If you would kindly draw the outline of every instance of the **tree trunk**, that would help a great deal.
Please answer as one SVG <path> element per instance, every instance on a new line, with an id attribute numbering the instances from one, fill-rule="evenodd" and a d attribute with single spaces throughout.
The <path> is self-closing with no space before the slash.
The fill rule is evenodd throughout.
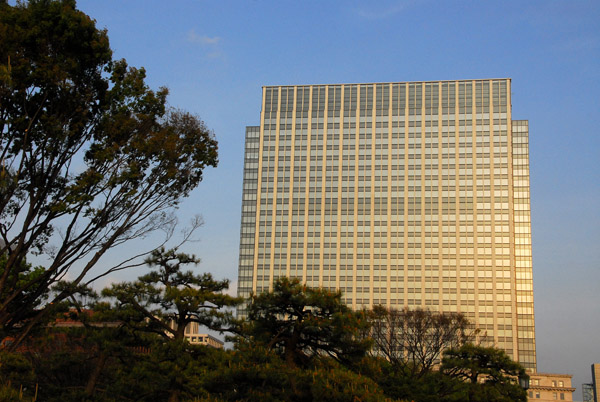
<path id="1" fill-rule="evenodd" d="M 168 402 L 179 402 L 179 391 L 177 390 L 172 390 L 170 393 L 169 397 Z"/>
<path id="2" fill-rule="evenodd" d="M 94 391 L 108 357 L 108 353 L 105 351 L 101 351 L 96 364 L 90 376 L 86 385 L 85 392 L 87 396 L 93 396 Z"/>

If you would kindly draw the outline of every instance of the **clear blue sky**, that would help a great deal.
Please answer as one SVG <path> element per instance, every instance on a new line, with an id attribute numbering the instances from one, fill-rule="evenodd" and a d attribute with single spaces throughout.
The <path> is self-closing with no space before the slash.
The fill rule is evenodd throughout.
<path id="1" fill-rule="evenodd" d="M 244 126 L 259 124 L 261 85 L 377 82 L 512 77 L 513 118 L 530 121 L 531 191 L 533 231 L 534 277 L 538 363 L 538 371 L 575 373 L 576 400 L 581 400 L 581 383 L 590 381 L 590 363 L 599 362 L 600 300 L 600 1 L 412 1 L 254 0 L 236 1 L 78 0 L 78 7 L 97 20 L 97 26 L 107 29 L 116 58 L 126 58 L 131 65 L 146 67 L 151 87 L 167 86 L 171 91 L 170 104 L 198 114 L 215 131 L 220 146 L 220 167 L 206 172 L 205 180 L 180 209 L 181 220 L 200 212 L 206 224 L 199 232 L 200 242 L 190 249 L 203 259 L 203 269 L 236 282 L 242 176 Z"/>

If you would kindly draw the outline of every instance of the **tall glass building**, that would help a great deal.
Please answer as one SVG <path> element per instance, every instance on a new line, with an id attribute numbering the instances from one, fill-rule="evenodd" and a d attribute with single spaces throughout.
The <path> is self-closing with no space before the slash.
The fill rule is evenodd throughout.
<path id="1" fill-rule="evenodd" d="M 382 305 L 397 308 L 424 308 L 436 311 L 463 313 L 497 345 L 533 372 L 536 368 L 531 249 L 528 144 L 528 121 L 512 119 L 510 78 L 478 80 L 289 86 L 263 86 L 260 125 L 246 128 L 246 138 L 238 292 L 241 297 L 271 289 L 273 281 L 280 276 L 297 277 L 309 285 L 342 290 L 345 303 L 354 308 Z"/>

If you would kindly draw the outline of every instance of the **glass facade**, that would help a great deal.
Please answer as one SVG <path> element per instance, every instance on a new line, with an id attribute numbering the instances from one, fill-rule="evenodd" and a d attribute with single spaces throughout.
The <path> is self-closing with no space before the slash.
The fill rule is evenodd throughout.
<path id="1" fill-rule="evenodd" d="M 527 121 L 511 121 L 510 79 L 485 80 L 264 87 L 260 126 L 247 128 L 238 291 L 240 297 L 270 289 L 274 280 L 282 276 L 298 277 L 309 285 L 343 290 L 344 301 L 354 308 L 382 305 L 464 313 L 494 345 L 502 348 L 528 368 L 535 370 L 535 337 L 533 311 Z"/>

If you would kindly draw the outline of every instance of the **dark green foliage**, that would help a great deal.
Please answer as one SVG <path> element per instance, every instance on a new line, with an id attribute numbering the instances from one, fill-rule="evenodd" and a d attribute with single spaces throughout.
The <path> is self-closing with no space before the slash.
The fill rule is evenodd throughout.
<path id="1" fill-rule="evenodd" d="M 128 67 L 124 60 L 114 61 L 106 32 L 97 29 L 93 20 L 76 9 L 73 0 L 34 0 L 12 6 L 0 1 L 0 158 L 2 162 L 0 172 L 0 254 L 6 256 L 0 276 L 0 330 L 17 333 L 14 345 L 18 345 L 36 324 L 51 313 L 49 308 L 38 309 L 40 298 L 76 264 L 79 269 L 72 281 L 77 286 L 108 250 L 161 228 L 168 230 L 175 222 L 171 210 L 201 182 L 204 167 L 217 165 L 217 144 L 213 135 L 196 116 L 167 107 L 167 89 L 151 90 L 145 83 L 145 70 Z M 25 280 L 18 273 L 29 253 L 42 254 L 49 261 L 42 272 Z M 66 288 L 55 294 L 52 301 L 57 304 L 69 296 Z M 116 267 L 104 267 L 104 274 Z"/>
<path id="2" fill-rule="evenodd" d="M 207 390 L 214 396 L 223 401 L 295 401 L 299 402 L 320 401 L 381 401 L 392 400 L 385 396 L 379 386 L 371 379 L 352 371 L 329 358 L 314 358 L 307 367 L 290 366 L 277 354 L 260 346 L 245 343 L 238 345 L 237 349 L 228 355 L 227 365 L 210 375 L 206 384 Z"/>
<path id="3" fill-rule="evenodd" d="M 464 400 L 464 384 L 459 380 L 444 375 L 437 371 L 430 371 L 416 377 L 409 371 L 405 372 L 381 361 L 383 369 L 381 375 L 377 377 L 377 382 L 385 394 L 389 397 L 396 399 L 424 402 L 458 402 Z"/>
<path id="4" fill-rule="evenodd" d="M 357 400 L 366 402 L 391 401 L 395 399 L 385 395 L 381 387 L 368 377 L 356 373 L 343 367 L 332 364 L 327 364 L 315 368 L 310 372 L 306 373 L 311 394 L 311 399 L 306 400 L 319 401 L 327 401 L 352 402 Z"/>
<path id="5" fill-rule="evenodd" d="M 224 351 L 190 344 L 183 339 L 186 324 L 195 323 L 219 330 L 229 326 L 237 326 L 230 311 L 224 311 L 222 307 L 234 307 L 240 300 L 223 293 L 229 282 L 214 280 L 210 274 L 197 275 L 182 269 L 184 265 L 199 263 L 196 257 L 171 250 L 158 249 L 147 260 L 148 266 L 156 268 L 132 283 L 119 283 L 103 291 L 103 295 L 113 300 L 114 305 L 99 298 L 92 289 L 69 282 L 60 282 L 56 287 L 56 292 L 68 292 L 71 296 L 57 307 L 61 312 L 56 315 L 57 321 L 37 333 L 23 344 L 20 356 L 28 363 L 35 382 L 41 385 L 39 396 L 45 400 L 108 400 L 176 401 L 210 396 L 204 389 L 204 376 L 222 366 Z"/>
<path id="6" fill-rule="evenodd" d="M 476 346 L 472 344 L 466 344 L 458 349 L 451 349 L 445 352 L 440 372 L 450 377 L 459 379 L 467 384 L 468 401 L 493 401 L 502 402 L 527 400 L 526 391 L 519 386 L 519 378 L 528 378 L 524 368 L 519 364 L 508 357 L 504 351 L 497 348 Z"/>
<path id="7" fill-rule="evenodd" d="M 12 270 L 6 270 L 8 255 L 5 253 L 0 255 L 0 273 L 8 272 L 6 279 L 7 283 L 13 284 L 17 288 L 25 287 L 19 296 L 19 303 L 9 303 L 6 307 L 6 313 L 11 316 L 21 316 L 26 319 L 34 315 L 36 310 L 48 297 L 49 289 L 45 287 L 38 281 L 43 275 L 45 271 L 43 267 L 34 267 L 24 259 L 21 260 L 18 266 L 14 266 Z M 0 300 L 4 300 L 9 296 L 13 289 L 4 288 L 0 290 Z M 0 326 L 0 340 L 6 336 L 10 335 L 10 331 L 5 331 Z M 32 282 L 33 286 L 24 286 Z"/>
<path id="8" fill-rule="evenodd" d="M 164 342 L 155 336 L 134 336 L 125 328 L 105 328 L 94 332 L 91 327 L 78 328 L 49 329 L 46 335 L 27 344 L 28 350 L 17 354 L 5 354 L 1 356 L 2 369 L 0 373 L 5 384 L 11 380 L 14 387 L 24 386 L 28 396 L 33 396 L 34 385 L 39 384 L 38 400 L 51 401 L 79 400 L 96 401 L 125 401 L 130 400 L 149 401 L 186 400 L 208 395 L 204 389 L 205 374 L 223 366 L 225 351 L 202 346 L 195 346 L 183 341 Z"/>
<path id="9" fill-rule="evenodd" d="M 199 397 L 208 395 L 204 388 L 205 378 L 207 374 L 221 365 L 226 352 L 203 346 L 195 346 L 184 341 L 153 342 L 149 353 L 138 355 L 135 361 L 131 361 L 131 366 L 120 365 L 114 382 L 109 385 L 107 395 L 119 395 L 120 400 L 163 401 L 190 400 Z"/>
<path id="10" fill-rule="evenodd" d="M 136 358 L 134 350 L 140 345 L 149 345 L 149 340 L 134 336 L 123 327 L 116 326 L 104 326 L 90 319 L 84 326 L 50 327 L 30 338 L 24 343 L 21 353 L 30 363 L 36 372 L 36 382 L 39 386 L 39 395 L 42 400 L 75 400 L 102 397 L 108 386 L 118 381 L 117 368 L 122 364 L 133 365 Z M 66 323 L 75 324 L 78 321 L 72 321 L 70 316 Z"/>
<path id="11" fill-rule="evenodd" d="M 113 309 L 120 320 L 133 329 L 156 333 L 166 339 L 183 340 L 185 328 L 190 322 L 215 330 L 224 331 L 235 325 L 232 310 L 225 310 L 226 307 L 235 307 L 241 300 L 223 293 L 229 286 L 229 280 L 216 281 L 209 273 L 197 275 L 190 271 L 181 271 L 182 264 L 198 264 L 199 260 L 194 256 L 170 250 L 159 249 L 154 251 L 147 261 L 149 266 L 158 268 L 132 282 L 125 282 L 113 285 L 103 291 L 102 295 L 116 301 Z"/>
<path id="12" fill-rule="evenodd" d="M 15 388 L 9 384 L 5 385 L 0 383 L 0 401 L 14 401 L 27 402 L 34 401 L 35 395 L 33 398 L 28 396 L 28 390 L 24 390 L 21 388 Z"/>
<path id="13" fill-rule="evenodd" d="M 236 325 L 231 310 L 225 310 L 239 305 L 240 299 L 222 293 L 228 289 L 229 280 L 217 281 L 209 274 L 197 275 L 190 271 L 182 271 L 182 265 L 200 263 L 196 257 L 172 250 L 159 249 L 154 251 L 147 261 L 149 266 L 157 268 L 132 283 L 126 282 L 113 285 L 102 292 L 103 296 L 113 299 L 115 303 L 114 307 L 104 306 L 130 330 L 135 333 L 140 331 L 160 336 L 150 345 L 152 352 L 135 367 L 133 372 L 134 378 L 146 383 L 149 390 L 141 389 L 142 395 L 158 395 L 169 396 L 159 400 L 177 401 L 184 396 L 188 398 L 202 393 L 201 381 L 197 377 L 204 363 L 199 357 L 204 348 L 193 347 L 185 341 L 185 328 L 190 324 L 197 324 L 215 330 L 224 331 Z"/>
<path id="14" fill-rule="evenodd" d="M 288 366 L 274 353 L 261 346 L 257 346 L 250 344 L 239 344 L 236 350 L 231 352 L 228 356 L 227 363 L 215 371 L 208 374 L 207 389 L 211 394 L 225 401 L 236 401 L 240 400 L 251 401 L 274 401 L 285 400 L 286 396 L 293 392 L 289 381 L 295 377 L 295 369 Z"/>
<path id="15" fill-rule="evenodd" d="M 365 355 L 362 343 L 354 344 L 358 333 L 366 333 L 368 328 L 362 326 L 364 315 L 339 306 L 337 294 L 300 285 L 297 281 L 279 280 L 273 291 L 254 298 L 259 303 L 249 306 L 250 315 L 258 320 L 246 323 L 247 335 L 238 337 L 234 350 L 220 350 L 189 344 L 173 331 L 168 337 L 160 320 L 177 319 L 178 312 L 201 306 L 192 302 L 198 294 L 178 291 L 204 285 L 203 301 L 209 300 L 215 282 L 196 281 L 203 277 L 181 272 L 181 264 L 195 262 L 195 257 L 161 250 L 152 259 L 159 269 L 141 277 L 137 284 L 114 285 L 124 302 L 114 307 L 96 298 L 94 293 L 80 286 L 72 289 L 71 308 L 60 317 L 82 325 L 66 328 L 48 327 L 36 338 L 29 341 L 21 354 L 2 354 L 0 369 L 2 391 L 13 396 L 22 385 L 25 397 L 32 398 L 35 385 L 39 385 L 39 400 L 138 401 L 291 401 L 295 402 L 324 401 L 339 402 L 370 401 L 460 402 L 465 401 L 525 401 L 525 391 L 518 386 L 517 377 L 526 376 L 523 368 L 497 349 L 478 347 L 468 344 L 445 353 L 441 370 L 429 370 L 418 376 L 408 368 L 404 369 L 382 357 Z M 320 335 L 319 349 L 314 348 L 315 343 L 296 342 L 292 362 L 287 358 L 285 338 L 297 332 L 300 340 Z M 362 351 L 351 358 L 340 358 L 341 350 Z M 152 313 L 159 317 L 159 324 L 148 319 L 148 306 L 154 306 Z M 296 320 L 285 320 L 282 311 L 296 314 Z M 209 315 L 208 323 L 221 322 L 221 318 Z M 346 317 L 338 321 L 330 319 L 339 313 Z M 303 313 L 309 306 L 314 319 Z M 335 334 L 335 338 L 323 338 L 322 333 Z M 224 322 L 232 324 L 228 315 Z M 74 286 L 68 282 L 60 286 Z M 110 321 L 119 316 L 121 321 Z M 92 305 L 94 314 L 88 312 Z"/>
<path id="16" fill-rule="evenodd" d="M 0 386 L 6 387 L 5 393 L 10 393 L 12 388 L 20 389 L 24 388 L 29 391 L 35 389 L 36 377 L 34 368 L 29 360 L 22 354 L 11 353 L 4 351 L 0 351 Z M 9 399 L 0 399 L 1 400 L 11 400 Z"/>
<path id="17" fill-rule="evenodd" d="M 314 356 L 329 356 L 345 364 L 350 364 L 361 359 L 371 346 L 371 341 L 359 336 L 369 324 L 364 312 L 354 312 L 341 302 L 341 292 L 332 292 L 325 289 L 311 288 L 301 284 L 297 279 L 282 278 L 274 282 L 273 291 L 253 296 L 248 307 L 248 320 L 247 333 L 253 341 L 263 345 L 268 350 L 274 350 L 291 366 L 306 366 Z"/>

